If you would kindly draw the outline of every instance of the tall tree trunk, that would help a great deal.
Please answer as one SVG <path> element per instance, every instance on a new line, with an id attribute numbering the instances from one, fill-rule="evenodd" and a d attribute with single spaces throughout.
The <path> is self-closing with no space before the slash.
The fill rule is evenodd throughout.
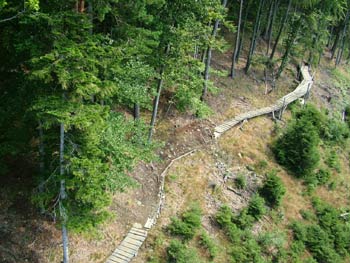
<path id="1" fill-rule="evenodd" d="M 245 73 L 247 74 L 249 70 L 251 63 L 252 57 L 254 53 L 255 45 L 258 33 L 258 30 L 260 26 L 261 15 L 262 7 L 264 3 L 265 0 L 260 0 L 259 3 L 258 9 L 257 16 L 255 23 L 252 37 L 249 51 L 245 68 Z"/>
<path id="2" fill-rule="evenodd" d="M 331 60 L 333 60 L 337 49 L 341 33 L 341 30 L 337 30 L 339 31 L 337 32 L 336 37 L 333 44 L 331 51 L 332 55 L 331 53 Z"/>
<path id="3" fill-rule="evenodd" d="M 239 18 L 237 32 L 236 38 L 235 47 L 232 58 L 231 70 L 230 75 L 233 80 L 235 76 L 235 64 L 238 51 L 239 42 L 240 36 L 241 24 L 242 16 L 242 12 L 244 0 L 240 0 L 240 5 Z"/>
<path id="4" fill-rule="evenodd" d="M 285 14 L 281 25 L 277 36 L 270 56 L 270 60 L 272 60 L 276 51 L 277 47 L 279 41 L 285 26 L 286 25 L 289 14 L 289 13 L 291 6 L 292 0 L 289 0 L 287 9 Z"/>
<path id="5" fill-rule="evenodd" d="M 241 30 L 242 31 L 241 36 L 239 41 L 239 45 L 237 54 L 235 59 L 236 61 L 236 63 L 239 59 L 241 51 L 243 46 L 243 42 L 244 38 L 246 25 L 247 23 L 248 17 L 250 6 L 250 0 L 248 0 L 247 2 L 246 0 L 245 15 L 245 16 L 242 23 Z"/>
<path id="6" fill-rule="evenodd" d="M 295 40 L 298 34 L 299 29 L 301 25 L 301 20 L 299 17 L 299 20 L 295 22 L 295 23 L 293 26 L 292 31 L 289 36 L 287 40 L 286 49 L 284 55 L 283 55 L 281 64 L 278 70 L 278 72 L 276 78 L 278 79 L 286 66 L 288 61 L 289 55 L 294 45 Z"/>
<path id="7" fill-rule="evenodd" d="M 39 141 L 39 168 L 40 180 L 38 188 L 39 193 L 41 193 L 44 191 L 43 186 L 43 184 L 44 180 L 43 175 L 45 171 L 45 153 L 44 134 L 41 120 L 38 121 Z M 40 202 L 39 206 L 40 208 L 40 213 L 44 215 L 45 209 L 43 202 Z"/>
<path id="8" fill-rule="evenodd" d="M 262 18 L 263 12 L 264 7 L 265 3 L 266 0 L 261 1 L 263 2 L 262 5 L 259 18 L 257 27 L 256 36 L 254 41 L 253 52 L 253 56 L 256 48 L 256 46 L 257 42 L 261 36 L 261 34 L 260 30 Z"/>
<path id="9" fill-rule="evenodd" d="M 264 31 L 264 39 L 266 42 L 267 38 L 268 40 L 269 30 L 271 23 L 273 15 L 275 0 L 271 0 L 270 2 L 268 14 L 266 27 Z"/>
<path id="10" fill-rule="evenodd" d="M 207 49 L 206 56 L 205 68 L 204 73 L 204 80 L 202 94 L 200 99 L 202 100 L 203 102 L 207 94 L 207 83 L 209 79 L 210 63 L 211 63 L 212 51 L 212 50 L 210 43 Z M 215 39 L 218 29 L 220 21 L 219 19 L 216 19 L 212 32 L 212 36 L 211 34 L 212 39 Z M 224 8 L 225 8 L 227 4 L 227 0 L 223 0 L 222 4 Z"/>
<path id="11" fill-rule="evenodd" d="M 63 263 L 68 263 L 69 261 L 68 242 L 68 238 L 66 226 L 66 217 L 65 213 L 63 209 L 62 201 L 66 198 L 65 189 L 65 180 L 61 179 L 60 192 L 59 198 L 60 206 L 60 214 L 62 221 L 62 232 L 63 254 Z M 64 123 L 60 123 L 60 140 L 59 161 L 59 166 L 60 174 L 61 178 L 63 177 L 64 173 L 64 150 L 65 146 L 64 142 L 65 138 Z"/>
<path id="12" fill-rule="evenodd" d="M 327 43 L 327 48 L 329 48 L 331 43 L 331 41 L 333 37 L 334 26 L 331 26 L 330 33 Z"/>
<path id="13" fill-rule="evenodd" d="M 279 1 L 280 0 L 275 0 L 274 3 L 273 8 L 273 12 L 271 21 L 270 26 L 268 30 L 267 48 L 267 52 L 266 55 L 267 57 L 271 46 L 272 35 L 273 31 L 273 27 L 277 12 Z"/>
<path id="14" fill-rule="evenodd" d="M 165 64 L 163 64 L 160 71 L 160 77 L 158 81 L 157 92 L 157 94 L 155 98 L 154 99 L 152 115 L 149 132 L 148 138 L 148 142 L 151 142 L 154 130 L 156 120 L 158 111 L 159 102 L 162 89 L 163 85 L 164 77 Z M 170 50 L 170 44 L 167 44 L 166 50 L 165 52 L 165 56 L 167 56 Z"/>
<path id="15" fill-rule="evenodd" d="M 139 103 L 134 103 L 134 120 L 137 121 L 139 120 L 140 116 L 140 107 Z"/>
<path id="16" fill-rule="evenodd" d="M 84 13 L 85 9 L 85 0 L 78 0 L 76 3 L 76 11 L 80 13 Z"/>
<path id="17" fill-rule="evenodd" d="M 93 4 L 92 0 L 90 0 L 88 3 L 88 11 L 90 19 L 91 29 L 90 27 L 89 32 L 92 36 L 93 32 Z"/>
<path id="18" fill-rule="evenodd" d="M 38 125 L 39 133 L 39 166 L 39 170 L 40 174 L 43 174 L 45 169 L 45 153 L 44 136 L 42 124 L 41 120 L 38 121 L 39 127 Z"/>
<path id="19" fill-rule="evenodd" d="M 349 20 L 349 17 L 350 13 L 348 9 L 346 16 L 344 24 L 344 26 L 341 38 L 341 47 L 342 48 L 338 49 L 338 52 L 335 65 L 337 65 L 336 66 L 340 64 L 344 50 L 345 46 L 345 42 L 346 38 L 348 24 Z"/>

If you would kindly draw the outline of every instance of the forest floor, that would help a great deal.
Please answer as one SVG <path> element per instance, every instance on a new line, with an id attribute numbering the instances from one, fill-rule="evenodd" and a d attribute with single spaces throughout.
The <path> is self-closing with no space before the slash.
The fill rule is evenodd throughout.
<path id="1" fill-rule="evenodd" d="M 70 233 L 70 258 L 72 263 L 103 262 L 120 242 L 134 222 L 144 224 L 158 200 L 158 177 L 168 162 L 183 153 L 196 148 L 197 152 L 176 162 L 167 173 L 166 182 L 166 201 L 165 206 L 156 226 L 152 229 L 139 255 L 133 262 L 138 263 L 145 262 L 152 257 L 164 257 L 169 239 L 162 229 L 170 222 L 170 218 L 185 210 L 194 202 L 198 203 L 203 211 L 203 228 L 223 247 L 213 262 L 227 262 L 225 247 L 226 241 L 213 222 L 213 216 L 219 206 L 225 203 L 237 211 L 247 204 L 251 195 L 260 183 L 263 173 L 276 168 L 288 190 L 281 209 L 284 218 L 281 224 L 287 224 L 291 219 L 301 219 L 300 209 L 311 208 L 310 199 L 303 194 L 305 188 L 300 181 L 291 177 L 274 161 L 269 146 L 276 132 L 276 124 L 270 116 L 256 118 L 246 123 L 241 127 L 236 127 L 230 130 L 217 141 L 213 139 L 212 132 L 214 126 L 243 112 L 269 105 L 292 90 L 297 86 L 295 66 L 290 65 L 282 76 L 276 83 L 276 90 L 266 95 L 262 68 L 253 66 L 248 76 L 243 74 L 244 58 L 239 61 L 236 80 L 232 80 L 228 77 L 212 75 L 219 92 L 208 97 L 208 103 L 215 112 L 206 120 L 200 120 L 191 115 L 178 112 L 168 105 L 162 104 L 155 138 L 166 143 L 159 151 L 159 160 L 150 164 L 140 163 L 130 175 L 139 183 L 139 187 L 115 195 L 111 209 L 116 216 L 107 223 L 99 227 L 95 232 L 82 235 Z M 61 262 L 61 234 L 57 225 L 49 218 L 44 219 L 32 208 L 28 200 L 29 193 L 22 189 L 11 189 L 11 193 L 7 189 L 13 182 L 2 180 L 0 196 L 0 262 L 43 262 Z M 340 111 L 348 97 L 348 89 L 343 85 L 347 80 L 336 76 L 346 76 L 350 74 L 341 68 L 334 71 L 326 58 L 316 73 L 310 101 L 320 107 L 326 108 L 333 112 Z M 318 189 L 316 193 L 327 201 L 341 205 L 349 205 L 349 182 L 350 172 L 347 157 L 342 156 L 342 174 L 340 178 L 339 191 L 330 191 L 324 187 Z M 231 52 L 215 53 L 212 65 L 215 70 L 228 71 L 230 67 Z M 238 192 L 230 190 L 234 187 L 232 179 L 239 175 L 246 176 L 248 184 L 246 189 Z M 255 230 L 278 228 L 270 217 L 265 217 L 255 226 Z M 20 165 L 12 159 L 13 167 L 26 167 L 14 173 L 29 175 L 32 171 L 29 164 Z M 285 126 L 285 121 L 279 121 L 278 127 Z M 284 120 L 290 118 L 288 110 L 284 116 Z M 259 165 L 264 162 L 268 163 L 267 167 Z M 233 178 L 227 180 L 223 178 L 228 175 Z"/>

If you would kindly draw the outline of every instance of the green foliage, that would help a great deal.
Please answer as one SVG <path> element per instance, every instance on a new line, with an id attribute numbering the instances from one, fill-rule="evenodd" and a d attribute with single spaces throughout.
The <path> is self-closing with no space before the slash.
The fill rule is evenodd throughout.
<path id="1" fill-rule="evenodd" d="M 345 109 L 345 121 L 349 129 L 350 127 L 350 105 L 347 105 Z"/>
<path id="2" fill-rule="evenodd" d="M 340 121 L 334 118 L 333 119 L 329 118 L 327 125 L 326 130 L 325 130 L 322 138 L 328 142 L 332 143 L 341 144 L 345 142 L 349 137 L 350 136 L 350 132 L 349 128 L 346 123 Z"/>
<path id="3" fill-rule="evenodd" d="M 307 177 L 306 179 L 305 177 L 305 181 L 308 186 L 309 191 L 313 191 L 317 186 L 321 185 L 325 185 L 329 180 L 331 176 L 331 172 L 327 169 L 323 169 L 321 168 L 316 172 L 315 172 Z"/>
<path id="4" fill-rule="evenodd" d="M 276 140 L 273 146 L 273 151 L 278 163 L 284 166 L 297 177 L 305 177 L 311 174 L 318 164 L 320 159 L 318 148 L 318 145 L 320 140 L 317 128 L 313 124 L 313 123 L 304 118 L 300 119 L 297 119 L 289 125 L 285 133 Z"/>
<path id="5" fill-rule="evenodd" d="M 192 206 L 189 210 L 184 212 L 180 218 L 175 217 L 171 218 L 171 223 L 167 228 L 172 235 L 177 235 L 182 237 L 186 240 L 188 240 L 192 239 L 196 232 L 199 228 L 201 225 L 201 210 L 198 205 L 192 205 Z"/>
<path id="6" fill-rule="evenodd" d="M 264 198 L 261 197 L 257 194 L 251 198 L 251 199 L 248 205 L 247 213 L 252 216 L 257 220 L 259 219 L 266 213 L 265 202 Z"/>
<path id="7" fill-rule="evenodd" d="M 276 172 L 270 172 L 267 176 L 265 181 L 263 185 L 259 191 L 260 195 L 265 199 L 266 203 L 272 207 L 278 207 L 281 203 L 283 197 L 286 191 L 285 187 L 284 187 L 283 183 L 279 177 L 277 177 Z"/>
<path id="8" fill-rule="evenodd" d="M 224 206 L 221 206 L 216 214 L 216 220 L 218 224 L 222 227 L 224 227 L 229 224 L 232 223 L 232 220 L 234 216 L 231 210 L 231 208 L 226 205 L 222 205 Z"/>
<path id="9" fill-rule="evenodd" d="M 156 144 L 149 144 L 147 141 L 147 137 L 148 127 L 141 121 L 136 122 L 128 120 L 119 114 L 115 113 L 111 113 L 108 119 L 108 126 L 102 134 L 102 141 L 101 148 L 109 165 L 109 171 L 107 176 L 105 179 L 108 183 L 108 188 L 111 192 L 117 190 L 122 191 L 129 186 L 133 185 L 131 178 L 125 173 L 132 169 L 138 161 L 142 160 L 146 161 L 150 161 L 154 158 L 153 151 L 155 148 Z"/>
<path id="10" fill-rule="evenodd" d="M 249 207 L 248 205 L 248 208 L 243 208 L 237 216 L 233 217 L 233 223 L 242 230 L 251 228 L 253 224 L 256 220 L 256 218 L 254 214 L 250 214 L 255 212 L 251 211 L 248 210 Z M 262 207 L 258 207 L 257 209 L 261 208 Z M 258 215 L 259 217 L 259 213 L 258 211 Z M 252 210 L 254 210 L 253 208 Z"/>
<path id="11" fill-rule="evenodd" d="M 172 240 L 168 248 L 167 249 L 167 262 L 170 263 L 198 263 L 202 262 L 199 258 L 199 256 L 195 250 L 190 248 L 186 248 L 188 247 L 180 241 L 176 239 Z"/>
<path id="12" fill-rule="evenodd" d="M 304 106 L 306 107 L 294 107 L 293 110 L 293 117 L 297 120 L 302 120 L 311 123 L 316 129 L 319 135 L 322 136 L 326 133 L 327 125 L 327 117 L 322 113 L 314 106 L 312 104 L 308 104 Z"/>
<path id="13" fill-rule="evenodd" d="M 224 231 L 230 240 L 231 242 L 235 242 L 240 239 L 239 238 L 240 234 L 241 231 L 233 221 L 235 217 L 233 213 L 230 208 L 227 205 L 221 206 L 216 214 L 216 220 L 220 227 L 224 229 Z"/>
<path id="14" fill-rule="evenodd" d="M 254 165 L 254 166 L 258 173 L 260 173 L 264 171 L 268 166 L 268 162 L 265 160 L 260 160 L 259 162 Z"/>
<path id="15" fill-rule="evenodd" d="M 245 189 L 247 185 L 247 181 L 245 176 L 241 174 L 240 174 L 235 178 L 234 183 L 235 181 L 235 186 L 239 189 Z"/>
<path id="16" fill-rule="evenodd" d="M 263 251 L 276 251 L 276 252 L 280 250 L 285 246 L 287 242 L 286 238 L 287 238 L 285 234 L 281 232 L 275 231 L 271 232 L 269 232 L 263 233 L 258 236 L 258 242 L 261 247 L 262 247 Z"/>
<path id="17" fill-rule="evenodd" d="M 305 108 L 295 107 L 293 109 L 293 115 L 295 119 L 300 120 L 304 120 L 310 122 L 315 127 L 318 132 L 319 136 L 326 142 L 331 143 L 338 143 L 336 144 L 342 143 L 349 137 L 350 133 L 349 129 L 345 123 L 340 121 L 336 118 L 332 118 L 328 116 L 323 112 L 319 111 L 316 107 L 311 104 L 307 104 Z"/>
<path id="18" fill-rule="evenodd" d="M 332 70 L 332 72 L 333 78 L 332 78 L 334 85 L 338 88 L 342 90 L 346 90 L 350 88 L 350 76 L 349 74 L 345 74 L 338 68 L 336 68 Z"/>
<path id="19" fill-rule="evenodd" d="M 214 241 L 210 237 L 205 231 L 203 231 L 200 236 L 199 244 L 208 251 L 210 258 L 213 259 L 217 256 L 218 252 L 218 248 Z"/>
<path id="20" fill-rule="evenodd" d="M 326 155 L 325 163 L 329 166 L 328 167 L 335 169 L 337 172 L 341 172 L 340 162 L 339 161 L 337 152 L 334 150 L 330 150 Z"/>
<path id="21" fill-rule="evenodd" d="M 29 9 L 36 11 L 40 10 L 39 9 L 39 0 L 26 0 L 25 2 L 25 6 Z M 0 6 L 1 8 L 1 4 L 0 2 Z"/>
<path id="22" fill-rule="evenodd" d="M 302 242 L 305 246 L 312 254 L 315 259 L 319 262 L 342 262 L 342 258 L 348 255 L 350 248 L 350 241 L 348 237 L 350 233 L 350 226 L 338 215 L 340 215 L 339 211 L 331 206 L 316 199 L 313 202 L 316 213 L 317 219 L 316 223 L 306 225 L 300 222 L 294 222 L 291 226 L 293 231 L 294 237 L 297 242 Z"/>

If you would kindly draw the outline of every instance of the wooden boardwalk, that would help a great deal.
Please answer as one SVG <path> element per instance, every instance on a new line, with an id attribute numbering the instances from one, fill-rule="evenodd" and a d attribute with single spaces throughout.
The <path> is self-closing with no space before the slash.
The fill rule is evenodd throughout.
<path id="1" fill-rule="evenodd" d="M 106 263 L 128 263 L 132 261 L 134 257 L 136 257 L 138 252 L 146 238 L 149 230 L 154 226 L 162 210 L 165 200 L 165 193 L 164 189 L 165 177 L 168 170 L 173 164 L 174 162 L 195 152 L 198 149 L 194 149 L 172 160 L 163 171 L 160 176 L 160 181 L 158 197 L 159 197 L 159 202 L 156 207 L 155 211 L 151 214 L 143 228 L 140 224 L 134 224 L 122 242 L 108 258 Z M 310 75 L 308 66 L 303 66 L 301 69 L 301 73 L 303 77 L 303 80 L 296 89 L 279 100 L 274 105 L 245 113 L 238 116 L 231 120 L 225 122 L 215 128 L 214 133 L 216 138 L 239 123 L 245 120 L 269 113 L 282 112 L 287 106 L 289 104 L 297 99 L 302 97 L 308 94 L 313 83 L 313 79 Z"/>
<path id="2" fill-rule="evenodd" d="M 288 94 L 280 99 L 274 104 L 270 106 L 255 110 L 250 111 L 242 114 L 232 119 L 227 121 L 220 125 L 215 127 L 214 134 L 215 138 L 219 137 L 224 133 L 239 123 L 246 120 L 259 116 L 271 113 L 275 116 L 275 113 L 281 114 L 290 103 L 296 100 L 301 97 L 308 96 L 313 83 L 313 79 L 309 72 L 309 67 L 305 65 L 301 67 L 301 72 L 303 80 L 294 91 Z"/>
<path id="3" fill-rule="evenodd" d="M 138 251 L 147 237 L 147 230 L 142 229 L 142 227 L 135 224 L 130 230 L 124 239 L 121 243 L 107 260 L 106 263 L 129 263 L 133 258 L 137 256 Z"/>

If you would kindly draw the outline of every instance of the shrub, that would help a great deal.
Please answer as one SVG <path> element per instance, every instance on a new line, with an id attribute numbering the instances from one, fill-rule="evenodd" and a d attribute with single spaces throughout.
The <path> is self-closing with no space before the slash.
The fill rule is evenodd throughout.
<path id="1" fill-rule="evenodd" d="M 340 162 L 339 161 L 337 153 L 335 150 L 332 150 L 327 154 L 325 162 L 328 166 L 329 167 L 334 169 L 338 172 L 341 172 Z"/>
<path id="2" fill-rule="evenodd" d="M 262 253 L 261 248 L 255 239 L 252 235 L 247 235 L 243 237 L 242 237 L 240 243 L 236 245 L 231 247 L 230 256 L 231 254 L 231 260 L 230 262 L 238 263 L 245 262 L 257 262 L 261 263 L 266 261 L 262 258 Z"/>
<path id="3" fill-rule="evenodd" d="M 231 208 L 230 208 L 226 205 L 225 205 L 221 207 L 220 208 L 216 215 L 216 220 L 220 226 L 224 229 L 226 235 L 227 235 L 231 242 L 233 242 L 233 243 L 238 241 L 240 236 L 240 231 L 237 226 L 233 221 L 235 217 L 232 212 Z"/>
<path id="4" fill-rule="evenodd" d="M 284 233 L 276 231 L 272 232 L 269 232 L 263 233 L 258 236 L 258 242 L 264 249 L 268 254 L 269 252 L 267 251 L 270 251 L 283 248 L 285 246 L 286 242 L 286 236 Z"/>
<path id="5" fill-rule="evenodd" d="M 316 107 L 310 104 L 308 104 L 303 108 L 295 109 L 293 112 L 294 117 L 297 121 L 308 122 L 314 126 L 316 130 L 321 137 L 323 137 L 323 135 L 327 133 L 327 116 L 319 111 Z"/>
<path id="6" fill-rule="evenodd" d="M 282 136 L 278 138 L 273 147 L 273 152 L 278 163 L 284 166 L 296 176 L 299 177 L 304 177 L 312 172 L 318 164 L 320 158 L 318 150 L 318 145 L 320 140 L 318 132 L 314 125 L 310 121 L 303 119 L 298 119 L 290 125 Z"/>
<path id="7" fill-rule="evenodd" d="M 308 121 L 315 127 L 320 137 L 326 141 L 330 142 L 339 143 L 343 141 L 348 138 L 349 138 L 350 134 L 349 127 L 344 123 L 334 118 L 330 118 L 320 111 L 314 106 L 309 104 L 305 108 L 301 109 L 294 109 L 293 111 L 295 119 L 300 120 Z"/>
<path id="8" fill-rule="evenodd" d="M 168 248 L 167 249 L 167 262 L 172 263 L 198 263 L 202 262 L 199 258 L 199 257 L 195 250 L 187 248 L 187 246 L 180 241 L 178 240 L 172 240 Z"/>
<path id="9" fill-rule="evenodd" d="M 272 207 L 277 207 L 279 206 L 286 191 L 286 190 L 280 178 L 276 176 L 276 172 L 270 172 L 267 176 L 267 177 L 262 187 L 259 191 L 261 196 L 265 199 L 266 203 Z"/>
<path id="10" fill-rule="evenodd" d="M 304 242 L 309 251 L 313 254 L 314 258 L 320 262 L 331 263 L 341 262 L 340 256 L 336 253 L 331 242 L 327 233 L 318 225 L 309 225 L 311 226 L 307 226 L 307 238 Z"/>
<path id="11" fill-rule="evenodd" d="M 293 232 L 294 238 L 295 240 L 305 242 L 307 238 L 307 231 L 306 226 L 304 226 L 301 222 L 295 221 L 290 226 Z"/>
<path id="12" fill-rule="evenodd" d="M 322 138 L 329 142 L 340 143 L 349 138 L 349 128 L 346 123 L 340 121 L 335 119 L 329 119 L 327 123 L 327 128 L 322 136 Z"/>
<path id="13" fill-rule="evenodd" d="M 309 251 L 318 262 L 323 262 L 327 263 L 334 262 L 342 262 L 341 256 L 346 257 L 350 251 L 350 226 L 340 218 L 340 212 L 335 208 L 317 199 L 313 199 L 313 205 L 316 212 L 318 224 L 304 225 L 300 222 L 294 222 L 291 226 L 295 240 L 303 242 Z"/>
<path id="14" fill-rule="evenodd" d="M 266 169 L 268 165 L 268 162 L 265 160 L 261 160 L 256 164 L 255 165 L 255 169 L 259 171 L 260 172 Z"/>
<path id="15" fill-rule="evenodd" d="M 300 210 L 300 213 L 303 218 L 304 219 L 310 221 L 315 220 L 316 218 L 316 217 L 312 211 L 306 210 Z"/>
<path id="16" fill-rule="evenodd" d="M 221 227 L 223 228 L 227 225 L 231 223 L 232 223 L 233 214 L 231 208 L 226 205 L 224 205 L 220 207 L 216 215 L 216 220 Z"/>
<path id="17" fill-rule="evenodd" d="M 238 189 L 242 189 L 246 188 L 247 184 L 247 181 L 245 176 L 240 174 L 241 175 L 238 175 L 235 179 L 235 185 Z"/>
<path id="18" fill-rule="evenodd" d="M 308 186 L 308 188 L 310 191 L 315 189 L 317 185 L 325 185 L 328 181 L 331 175 L 331 172 L 327 169 L 319 169 L 317 172 L 310 175 L 306 178 L 305 177 L 305 181 Z"/>
<path id="19" fill-rule="evenodd" d="M 215 243 L 206 232 L 203 231 L 200 236 L 199 244 L 208 251 L 211 259 L 215 258 L 216 257 L 218 252 L 218 248 Z"/>
<path id="20" fill-rule="evenodd" d="M 266 213 L 265 202 L 264 198 L 261 197 L 257 194 L 253 196 L 253 197 L 250 201 L 248 207 L 247 213 L 252 216 L 257 220 L 259 219 Z"/>
<path id="21" fill-rule="evenodd" d="M 200 227 L 201 223 L 201 209 L 196 205 L 195 205 L 187 211 L 182 214 L 181 218 L 179 218 L 175 217 L 171 218 L 171 223 L 168 227 L 169 232 L 174 235 L 178 235 L 182 237 L 187 240 L 190 240 L 195 234 L 197 229 Z"/>
<path id="22" fill-rule="evenodd" d="M 327 169 L 319 169 L 317 173 L 316 172 L 315 176 L 318 182 L 318 184 L 323 185 L 327 183 L 331 175 L 330 171 Z"/>
<path id="23" fill-rule="evenodd" d="M 233 222 L 241 229 L 243 230 L 251 227 L 256 220 L 254 216 L 250 214 L 249 215 L 248 208 L 243 208 L 245 209 L 242 209 L 239 215 L 233 218 Z"/>

